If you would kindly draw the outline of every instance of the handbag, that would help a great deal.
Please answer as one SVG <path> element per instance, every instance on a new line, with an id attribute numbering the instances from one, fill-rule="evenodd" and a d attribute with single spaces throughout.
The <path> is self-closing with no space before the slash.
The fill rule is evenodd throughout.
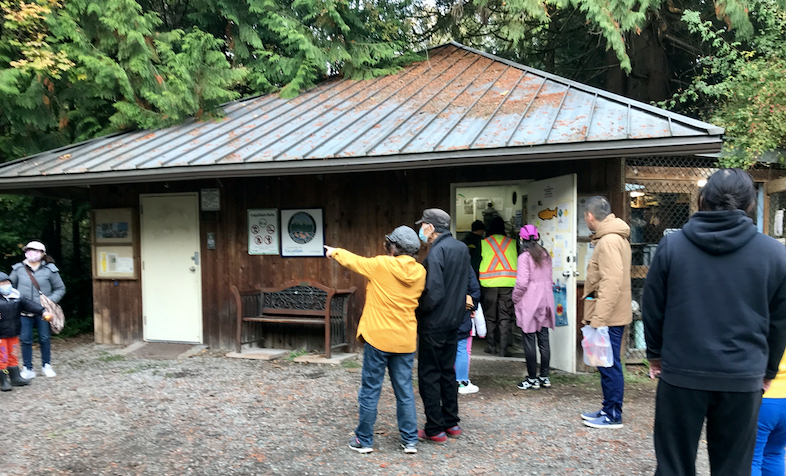
<path id="1" fill-rule="evenodd" d="M 596 328 L 586 325 L 582 329 L 583 336 L 582 345 L 584 351 L 583 360 L 586 365 L 594 367 L 610 367 L 614 365 L 612 348 L 608 328 L 607 326 Z"/>
<path id="2" fill-rule="evenodd" d="M 40 296 L 40 304 L 52 317 L 49 322 L 51 330 L 53 334 L 59 334 L 62 330 L 64 326 L 65 316 L 61 306 L 55 303 L 49 298 L 41 292 L 39 284 L 33 275 L 30 269 L 25 265 L 25 269 L 28 275 Z"/>

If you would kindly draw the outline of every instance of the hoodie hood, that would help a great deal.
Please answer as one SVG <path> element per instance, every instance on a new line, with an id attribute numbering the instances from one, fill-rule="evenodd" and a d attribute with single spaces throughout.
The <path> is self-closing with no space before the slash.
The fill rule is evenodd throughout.
<path id="1" fill-rule="evenodd" d="M 426 269 L 413 258 L 413 257 L 405 255 L 401 255 L 386 261 L 388 269 L 393 276 L 405 286 L 410 287 L 416 283 L 421 282 L 426 273 Z"/>
<path id="2" fill-rule="evenodd" d="M 683 232 L 690 241 L 703 250 L 714 255 L 728 254 L 741 248 L 756 236 L 758 232 L 752 220 L 741 210 L 732 210 L 728 211 L 711 211 L 695 213 L 683 228 Z"/>
<path id="3" fill-rule="evenodd" d="M 596 240 L 606 235 L 613 234 L 619 235 L 626 240 L 630 235 L 630 227 L 622 220 L 618 218 L 612 213 L 607 216 L 603 221 L 599 223 L 591 240 Z"/>

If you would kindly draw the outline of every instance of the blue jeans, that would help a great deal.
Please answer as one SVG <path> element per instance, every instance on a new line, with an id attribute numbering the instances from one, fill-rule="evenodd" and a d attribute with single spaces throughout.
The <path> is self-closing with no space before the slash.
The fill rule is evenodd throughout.
<path id="1" fill-rule="evenodd" d="M 784 461 L 786 454 L 786 398 L 764 398 L 759 411 L 757 439 L 753 457 L 752 470 L 752 476 L 783 476 L 786 472 Z"/>
<path id="2" fill-rule="evenodd" d="M 601 377 L 601 382 L 604 400 L 603 403 L 603 410 L 612 421 L 621 421 L 624 392 L 624 382 L 623 371 L 620 357 L 620 353 L 622 337 L 625 326 L 609 326 L 609 333 L 613 354 L 614 364 L 610 367 L 598 367 Z"/>
<path id="3" fill-rule="evenodd" d="M 22 326 L 20 338 L 22 350 L 23 363 L 26 368 L 33 369 L 32 356 L 33 332 L 34 326 L 38 331 L 38 335 L 41 352 L 42 362 L 42 366 L 50 363 L 51 354 L 50 337 L 50 324 L 41 317 L 37 315 L 29 317 L 22 315 L 21 320 Z"/>
<path id="4" fill-rule="evenodd" d="M 472 336 L 467 337 L 469 338 L 460 339 L 457 344 L 457 351 L 455 365 L 456 381 L 460 382 L 465 381 L 469 381 L 469 369 L 472 340 Z"/>
<path id="5" fill-rule="evenodd" d="M 361 387 L 358 394 L 359 412 L 359 423 L 355 431 L 357 438 L 364 447 L 373 447 L 373 428 L 377 414 L 377 406 L 386 369 L 388 369 L 397 403 L 397 411 L 398 425 L 402 441 L 406 443 L 417 443 L 418 439 L 417 430 L 417 417 L 412 379 L 412 371 L 414 359 L 414 353 L 391 353 L 381 351 L 366 343 L 364 347 L 364 355 Z"/>

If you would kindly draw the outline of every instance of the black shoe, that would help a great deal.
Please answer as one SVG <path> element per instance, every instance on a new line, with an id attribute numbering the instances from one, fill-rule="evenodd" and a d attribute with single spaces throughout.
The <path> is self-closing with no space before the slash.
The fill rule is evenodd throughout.
<path id="1" fill-rule="evenodd" d="M 500 355 L 502 357 L 512 357 L 512 353 L 508 352 L 505 352 Z"/>
<path id="2" fill-rule="evenodd" d="M 30 384 L 31 380 L 22 378 L 20 373 L 19 366 L 9 367 L 7 369 L 9 375 L 10 381 L 11 386 L 25 386 Z"/>
<path id="3" fill-rule="evenodd" d="M 0 371 L 0 391 L 6 392 L 12 390 L 12 387 L 10 383 L 9 373 L 5 368 Z"/>
<path id="4" fill-rule="evenodd" d="M 485 353 L 493 355 L 497 353 L 496 352 L 495 348 L 487 347 L 484 351 Z"/>

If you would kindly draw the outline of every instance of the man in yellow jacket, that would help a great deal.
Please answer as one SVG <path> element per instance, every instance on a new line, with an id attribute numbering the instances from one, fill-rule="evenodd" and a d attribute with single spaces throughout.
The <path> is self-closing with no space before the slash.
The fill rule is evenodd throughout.
<path id="1" fill-rule="evenodd" d="M 585 425 L 593 428 L 614 429 L 622 427 L 622 410 L 624 390 L 624 379 L 620 355 L 622 338 L 625 326 L 632 322 L 631 291 L 631 247 L 629 241 L 630 229 L 628 225 L 612 213 L 608 200 L 599 196 L 590 198 L 586 203 L 585 221 L 593 234 L 594 251 L 587 268 L 584 292 L 584 316 L 583 323 L 595 328 L 608 327 L 614 361 L 611 367 L 599 367 L 603 396 L 603 408 L 598 411 L 585 413 L 581 415 Z"/>
<path id="2" fill-rule="evenodd" d="M 359 411 L 359 423 L 349 444 L 350 448 L 360 453 L 369 453 L 373 451 L 373 426 L 376 420 L 378 400 L 387 367 L 397 402 L 397 415 L 402 447 L 405 453 L 417 453 L 417 418 L 412 379 L 412 372 L 417 336 L 417 323 L 415 312 L 425 285 L 426 269 L 414 259 L 420 248 L 420 240 L 412 227 L 400 226 L 386 236 L 385 247 L 388 254 L 369 258 L 361 257 L 343 249 L 325 246 L 327 257 L 335 260 L 343 266 L 362 275 L 367 278 L 366 299 L 357 332 L 357 339 L 364 344 L 364 355 L 361 387 L 358 395 Z"/>

